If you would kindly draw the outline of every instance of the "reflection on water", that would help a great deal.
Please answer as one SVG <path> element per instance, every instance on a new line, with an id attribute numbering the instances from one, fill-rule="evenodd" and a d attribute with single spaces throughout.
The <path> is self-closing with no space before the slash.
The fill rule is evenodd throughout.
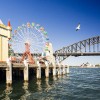
<path id="1" fill-rule="evenodd" d="M 52 77 L 54 76 L 50 76 L 49 78 L 42 77 L 42 79 L 41 80 L 37 80 L 37 79 L 33 77 L 29 82 L 23 82 L 21 78 L 21 80 L 14 80 L 12 86 L 4 85 L 4 83 L 0 83 L 0 100 L 100 100 L 100 68 L 93 68 L 95 69 L 87 68 L 70 68 L 70 73 L 65 75 L 58 76 Z"/>
<path id="2" fill-rule="evenodd" d="M 36 84 L 37 82 L 37 88 L 40 92 L 42 89 L 41 84 L 41 80 L 37 80 Z"/>
<path id="3" fill-rule="evenodd" d="M 49 80 L 50 79 L 46 78 L 45 77 L 46 87 L 45 91 L 47 92 L 52 88 L 49 84 Z"/>
<path id="4" fill-rule="evenodd" d="M 11 85 L 6 85 L 6 88 L 3 92 L 3 96 L 6 96 L 1 100 L 10 100 L 10 94 L 11 94 L 13 89 Z"/>
<path id="5" fill-rule="evenodd" d="M 55 75 L 53 78 L 54 81 L 57 81 L 57 77 Z"/>
<path id="6" fill-rule="evenodd" d="M 59 80 L 61 77 L 62 79 L 62 75 L 58 75 Z"/>
<path id="7" fill-rule="evenodd" d="M 26 99 L 30 94 L 31 96 L 31 94 L 28 89 L 29 82 L 28 84 L 28 82 L 24 82 L 22 87 L 24 90 L 24 95 L 22 95 L 20 99 L 22 100 L 26 100 Z"/>

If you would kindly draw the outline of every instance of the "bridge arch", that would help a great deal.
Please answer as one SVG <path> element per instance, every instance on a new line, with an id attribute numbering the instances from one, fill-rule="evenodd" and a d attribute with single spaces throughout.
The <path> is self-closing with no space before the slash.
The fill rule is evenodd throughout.
<path id="1" fill-rule="evenodd" d="M 55 51 L 54 56 L 57 57 L 55 58 L 59 60 L 59 62 L 61 62 L 67 58 L 67 57 L 72 56 L 89 56 L 96 55 L 100 55 L 100 36 L 94 36 L 96 37 L 89 38 L 78 42 L 71 45 L 67 46 Z"/>

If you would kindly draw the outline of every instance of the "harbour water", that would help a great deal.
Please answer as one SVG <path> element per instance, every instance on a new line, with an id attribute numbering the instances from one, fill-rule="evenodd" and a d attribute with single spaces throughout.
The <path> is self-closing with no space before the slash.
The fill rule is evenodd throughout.
<path id="1" fill-rule="evenodd" d="M 41 80 L 38 80 L 34 77 L 32 77 L 28 83 L 26 82 L 25 84 L 21 78 L 19 78 L 13 81 L 13 85 L 11 86 L 6 86 L 5 82 L 3 81 L 0 82 L 0 100 L 100 100 L 100 68 L 70 68 L 70 73 L 62 76 L 56 77 L 50 76 L 49 79 L 47 79 L 44 77 L 43 76 Z"/>

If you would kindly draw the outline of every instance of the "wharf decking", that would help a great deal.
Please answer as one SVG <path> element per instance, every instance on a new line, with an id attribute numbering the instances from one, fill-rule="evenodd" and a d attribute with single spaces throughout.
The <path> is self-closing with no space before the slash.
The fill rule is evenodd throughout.
<path id="1" fill-rule="evenodd" d="M 53 66 L 53 64 L 39 63 L 40 64 L 36 63 L 34 64 L 26 63 L 22 63 L 10 62 L 6 63 L 8 62 L 0 62 L 0 70 L 5 70 L 6 72 L 6 83 L 8 84 L 12 84 L 12 77 L 13 73 L 12 75 L 13 69 L 23 70 L 24 81 L 28 81 L 29 79 L 29 72 L 30 74 L 29 69 L 35 69 L 36 71 L 36 75 L 37 79 L 41 79 L 42 74 L 41 76 L 42 71 L 41 73 L 42 69 L 46 70 L 45 71 L 45 77 L 49 78 L 47 77 L 49 77 L 49 73 L 51 69 L 52 71 L 53 76 L 67 74 L 65 73 L 69 73 L 69 68 L 66 64 L 66 66 L 62 65 L 57 65 Z"/>

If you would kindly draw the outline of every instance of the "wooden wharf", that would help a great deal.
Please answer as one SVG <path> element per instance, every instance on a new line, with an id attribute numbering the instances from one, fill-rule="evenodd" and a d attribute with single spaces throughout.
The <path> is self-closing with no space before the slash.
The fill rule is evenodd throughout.
<path id="1" fill-rule="evenodd" d="M 41 76 L 42 70 L 43 68 L 45 71 L 45 77 L 48 78 L 49 78 L 49 74 L 51 69 L 52 71 L 52 75 L 55 76 L 59 75 L 63 75 L 67 73 L 69 73 L 69 66 L 65 65 L 58 65 L 48 64 L 47 62 L 41 63 L 40 64 L 37 60 L 37 63 L 33 64 L 32 64 L 25 62 L 21 63 L 17 63 L 9 61 L 10 62 L 0 62 L 0 70 L 5 70 L 6 72 L 6 84 L 11 85 L 13 80 L 12 81 L 13 71 L 14 69 L 21 70 L 23 70 L 24 81 L 28 81 L 29 79 L 29 72 L 30 74 L 29 69 L 34 69 L 36 71 L 36 75 L 37 79 L 41 79 L 42 74 Z"/>

